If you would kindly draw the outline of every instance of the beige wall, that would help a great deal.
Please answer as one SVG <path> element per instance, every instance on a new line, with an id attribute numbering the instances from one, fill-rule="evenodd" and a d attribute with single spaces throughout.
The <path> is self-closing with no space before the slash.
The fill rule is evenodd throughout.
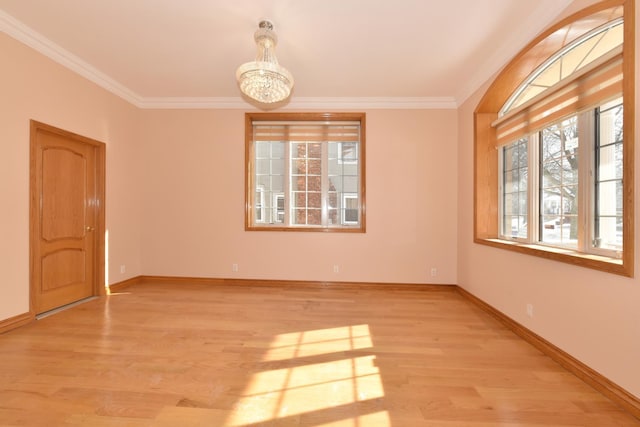
<path id="1" fill-rule="evenodd" d="M 0 55 L 2 59 L 0 70 L 0 201 L 0 321 L 29 311 L 29 140 L 30 118 L 107 143 L 107 227 L 109 231 L 110 276 L 115 276 L 114 264 L 126 262 L 128 266 L 127 276 L 140 275 L 140 261 L 138 183 L 138 151 L 136 144 L 138 110 L 134 107 L 4 34 L 0 32 Z"/>
<path id="2" fill-rule="evenodd" d="M 455 168 L 457 119 L 455 110 L 367 111 L 367 234 L 244 231 L 244 112 L 238 110 L 176 111 L 144 111 L 142 123 L 146 137 L 141 149 L 144 154 L 143 206 L 145 218 L 142 237 L 143 269 L 146 274 L 163 275 L 328 281 L 360 281 L 452 284 L 456 282 L 456 193 L 457 172 Z M 437 277 L 430 276 L 431 267 L 437 268 Z M 339 265 L 340 273 L 333 273 L 333 265 Z M 239 268 L 237 273 L 231 272 L 234 262 Z"/>
<path id="3" fill-rule="evenodd" d="M 402 111 L 367 110 L 367 234 L 243 232 L 243 111 L 231 110 L 163 111 L 139 110 L 1 33 L 0 50 L 3 60 L 0 69 L 0 148 L 0 272 L 0 321 L 28 311 L 29 266 L 28 257 L 29 119 L 35 119 L 107 143 L 107 227 L 109 231 L 109 284 L 142 274 L 277 279 L 364 281 L 418 283 L 457 283 L 640 397 L 640 323 L 638 319 L 640 284 L 634 280 L 473 244 L 472 112 L 480 97 L 476 94 L 457 111 L 414 110 Z M 534 304 L 534 318 L 525 316 L 525 305 Z M 439 269 L 436 278 L 430 275 L 431 266 Z M 340 274 L 333 273 L 333 264 L 341 265 Z M 233 263 L 240 264 L 238 273 L 230 271 Z"/>
<path id="4" fill-rule="evenodd" d="M 4 209 L 0 209 L 0 259 L 3 265 L 0 292 L 0 320 L 28 312 L 29 280 L 28 240 L 29 236 L 29 119 L 34 119 L 107 143 L 107 181 L 108 283 L 115 283 L 140 274 L 273 279 L 357 281 L 452 284 L 456 282 L 456 189 L 457 172 L 447 160 L 456 158 L 456 112 L 452 110 L 367 111 L 367 234 L 245 232 L 243 227 L 244 181 L 244 111 L 234 110 L 150 110 L 142 111 L 7 36 L 0 33 L 0 51 L 6 60 L 0 68 L 0 93 L 4 94 L 0 110 L 0 140 L 3 148 L 0 167 L 0 192 Z M 240 265 L 238 273 L 232 273 L 232 263 Z M 340 273 L 333 273 L 333 265 L 339 265 Z M 431 268 L 437 268 L 437 276 L 431 277 Z"/>
<path id="5" fill-rule="evenodd" d="M 635 395 L 640 396 L 640 286 L 638 279 L 631 279 L 473 243 L 473 111 L 486 89 L 486 85 L 459 108 L 459 148 L 458 166 L 459 176 L 458 199 L 458 281 L 459 285 L 591 367 Z M 534 315 L 531 319 L 526 314 L 526 304 L 534 305 Z M 636 250 L 635 266 L 640 266 L 640 251 Z M 636 174 L 635 188 L 640 188 L 640 174 Z M 637 132 L 635 146 L 640 147 Z M 636 77 L 636 88 L 640 88 L 640 82 Z M 636 165 L 640 151 L 636 149 Z M 636 108 L 636 123 L 640 109 Z"/>

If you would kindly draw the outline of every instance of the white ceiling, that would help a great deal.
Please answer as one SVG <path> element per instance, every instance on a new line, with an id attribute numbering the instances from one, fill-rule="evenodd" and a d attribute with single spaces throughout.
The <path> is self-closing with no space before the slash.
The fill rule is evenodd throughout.
<path id="1" fill-rule="evenodd" d="M 410 105 L 454 107 L 463 101 L 560 13 L 572 0 L 213 0 L 0 0 L 0 29 L 140 107 L 230 107 L 243 105 L 235 79 L 235 70 L 240 64 L 254 59 L 256 50 L 253 35 L 259 21 L 266 18 L 272 21 L 279 41 L 276 51 L 280 64 L 291 71 L 296 82 L 290 104 L 295 106 L 329 104 L 343 106 L 359 102 L 369 105 Z"/>

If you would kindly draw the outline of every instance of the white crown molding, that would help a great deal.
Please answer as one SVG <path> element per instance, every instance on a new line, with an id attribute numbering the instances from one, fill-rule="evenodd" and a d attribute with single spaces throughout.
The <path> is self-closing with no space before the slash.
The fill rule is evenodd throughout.
<path id="1" fill-rule="evenodd" d="M 8 35 L 92 82 L 139 108 L 148 109 L 259 109 L 241 97 L 193 97 L 189 98 L 173 97 L 142 97 L 128 88 L 83 60 L 45 37 L 6 13 L 0 9 L 0 30 Z M 455 109 L 459 106 L 455 98 L 451 97 L 294 97 L 289 102 L 276 106 L 281 110 L 330 109 Z"/>
<path id="2" fill-rule="evenodd" d="M 146 109 L 246 109 L 252 107 L 239 96 L 237 97 L 152 97 L 142 98 L 138 105 L 139 108 Z"/>
<path id="3" fill-rule="evenodd" d="M 285 109 L 325 109 L 329 108 L 348 109 L 455 109 L 459 106 L 453 97 L 346 97 L 328 97 L 320 98 L 304 97 L 296 98 L 295 96 Z"/>
<path id="4" fill-rule="evenodd" d="M 440 98 L 386 97 L 292 97 L 289 103 L 273 105 L 280 110 L 332 109 L 454 109 L 458 106 L 454 98 L 444 97 Z M 264 108 L 260 108 L 240 97 L 181 98 L 146 98 L 142 99 L 138 106 L 145 109 L 270 109 L 268 105 Z"/>
<path id="5" fill-rule="evenodd" d="M 53 60 L 112 93 L 137 106 L 140 102 L 140 96 L 102 72 L 65 49 L 54 43 L 45 37 L 1 10 L 0 11 L 0 30 L 15 39 L 30 47 Z"/>

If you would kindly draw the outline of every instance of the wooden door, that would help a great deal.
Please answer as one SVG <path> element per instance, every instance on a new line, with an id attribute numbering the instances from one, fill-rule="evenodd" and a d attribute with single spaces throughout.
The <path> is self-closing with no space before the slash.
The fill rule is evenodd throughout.
<path id="1" fill-rule="evenodd" d="M 31 296 L 32 310 L 37 314 L 101 293 L 104 288 L 104 236 L 104 168 L 104 144 L 32 120 L 31 129 Z"/>

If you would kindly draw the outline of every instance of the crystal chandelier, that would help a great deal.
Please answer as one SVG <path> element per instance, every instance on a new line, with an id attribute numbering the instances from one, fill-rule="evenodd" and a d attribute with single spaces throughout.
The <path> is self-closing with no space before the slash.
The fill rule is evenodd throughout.
<path id="1" fill-rule="evenodd" d="M 261 103 L 274 103 L 282 101 L 289 97 L 294 83 L 293 77 L 289 71 L 279 65 L 275 53 L 275 47 L 278 39 L 273 31 L 273 24 L 266 20 L 260 22 L 258 30 L 254 33 L 254 38 L 257 45 L 257 55 L 255 61 L 244 63 L 236 70 L 236 77 L 241 91 L 249 97 Z"/>

